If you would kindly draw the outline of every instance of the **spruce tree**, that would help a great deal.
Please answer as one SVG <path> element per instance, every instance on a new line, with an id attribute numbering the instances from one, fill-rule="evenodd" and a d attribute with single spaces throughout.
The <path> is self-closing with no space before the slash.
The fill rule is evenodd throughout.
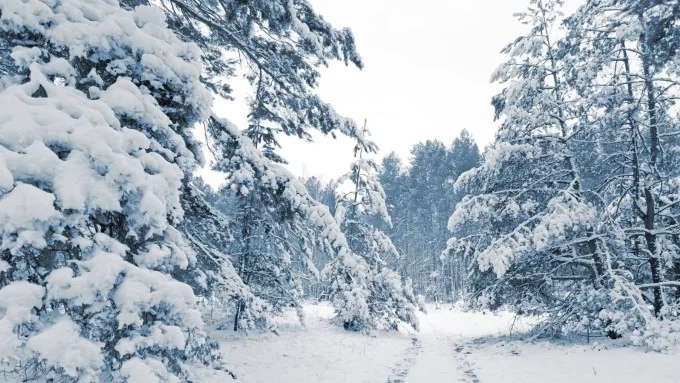
<path id="1" fill-rule="evenodd" d="M 3 77 L 0 88 L 0 207 L 0 257 L 0 331 L 3 341 L 0 350 L 0 359 L 25 380 L 56 381 L 133 381 L 156 382 L 224 381 L 228 376 L 218 371 L 222 366 L 215 347 L 206 337 L 193 290 L 174 276 L 194 269 L 197 257 L 179 231 L 183 218 L 181 187 L 197 163 L 197 147 L 190 134 L 192 125 L 208 116 L 212 97 L 200 81 L 200 51 L 196 45 L 182 42 L 167 28 L 164 13 L 152 6 L 122 9 L 117 2 L 69 0 L 54 2 L 8 0 L 0 2 L 0 41 L 10 48 L 16 75 Z"/>
<path id="2" fill-rule="evenodd" d="M 415 313 L 418 309 L 410 280 L 402 281 L 402 277 L 387 266 L 388 258 L 399 258 L 399 254 L 388 236 L 377 228 L 372 221 L 378 219 L 391 227 L 391 220 L 385 202 L 385 193 L 378 180 L 378 164 L 367 158 L 363 147 L 358 143 L 354 150 L 356 159 L 352 164 L 349 172 L 339 180 L 336 195 L 336 220 L 345 234 L 350 248 L 358 256 L 355 262 L 359 263 L 362 274 L 345 276 L 347 285 L 338 283 L 341 278 L 343 269 L 333 265 L 332 274 L 335 280 L 332 289 L 334 296 L 344 298 L 348 284 L 354 288 L 358 286 L 367 294 L 365 312 L 362 316 L 349 312 L 340 314 L 345 329 L 353 330 L 386 329 L 396 329 L 400 320 L 418 329 L 418 321 Z M 343 190 L 346 181 L 349 187 L 347 191 Z"/>

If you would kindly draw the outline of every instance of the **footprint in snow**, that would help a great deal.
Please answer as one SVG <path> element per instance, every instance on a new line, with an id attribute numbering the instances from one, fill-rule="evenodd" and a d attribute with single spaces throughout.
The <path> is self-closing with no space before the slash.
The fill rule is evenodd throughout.
<path id="1" fill-rule="evenodd" d="M 422 351 L 422 345 L 419 339 L 413 336 L 411 343 L 411 345 L 408 349 L 405 354 L 405 358 L 401 361 L 392 369 L 392 375 L 388 378 L 387 383 L 404 383 L 407 375 L 409 371 L 415 363 L 417 355 Z"/>

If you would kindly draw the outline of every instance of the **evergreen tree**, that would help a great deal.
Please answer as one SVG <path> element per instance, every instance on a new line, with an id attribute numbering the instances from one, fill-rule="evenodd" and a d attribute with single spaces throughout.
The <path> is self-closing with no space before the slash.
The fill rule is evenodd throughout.
<path id="1" fill-rule="evenodd" d="M 226 121 L 213 118 L 209 125 L 212 136 L 220 138 L 214 144 L 217 160 L 213 169 L 226 173 L 226 185 L 218 192 L 222 198 L 234 200 L 231 228 L 238 235 L 233 244 L 229 245 L 232 262 L 241 280 L 267 303 L 266 311 L 275 314 L 290 306 L 297 308 L 300 321 L 304 320 L 301 303 L 302 292 L 302 279 L 306 273 L 316 280 L 320 277 L 312 259 L 314 246 L 326 240 L 311 220 L 309 210 L 300 210 L 298 198 L 304 198 L 312 209 L 320 205 L 311 198 L 300 182 L 285 171 L 265 152 L 260 151 L 246 132 L 239 132 Z M 235 331 L 244 325 L 241 323 L 242 313 L 250 311 L 246 300 L 236 301 L 233 326 Z"/>
<path id="2" fill-rule="evenodd" d="M 339 318 L 343 321 L 355 319 L 356 323 L 372 324 L 380 319 L 373 316 L 377 312 L 369 310 L 371 296 L 367 279 L 368 273 L 366 263 L 352 251 L 344 234 L 326 206 L 313 199 L 299 180 L 256 148 L 252 141 L 227 121 L 213 117 L 210 122 L 211 135 L 217 138 L 218 160 L 215 165 L 215 170 L 229 170 L 229 184 L 236 194 L 244 196 L 254 193 L 271 199 L 266 209 L 283 212 L 284 218 L 313 228 L 313 233 L 308 236 L 300 236 L 301 241 L 314 235 L 314 243 L 331 254 L 332 260 L 324 269 L 323 275 L 334 293 L 331 297 Z M 309 261 L 309 253 L 304 251 L 304 262 Z M 384 302 L 387 307 L 400 303 Z M 365 139 L 357 147 L 364 148 Z M 262 267 L 270 267 L 266 260 Z M 369 147 L 375 146 L 371 142 Z"/>
<path id="3" fill-rule="evenodd" d="M 137 381 L 154 382 L 225 381 L 216 347 L 207 340 L 192 288 L 173 277 L 193 270 L 197 258 L 179 231 L 183 218 L 181 191 L 184 180 L 196 166 L 196 146 L 191 139 L 190 127 L 208 116 L 212 96 L 200 82 L 200 50 L 193 44 L 183 43 L 167 28 L 162 11 L 148 5 L 122 10 L 116 2 L 69 0 L 54 2 L 8 0 L 0 2 L 0 45 L 11 48 L 16 77 L 5 76 L 1 82 L 0 137 L 0 234 L 3 246 L 0 252 L 0 331 L 3 341 L 0 360 L 18 369 L 24 380 L 57 381 Z"/>
<path id="4" fill-rule="evenodd" d="M 183 38 L 197 43 L 201 48 L 205 74 L 202 80 L 209 88 L 222 97 L 229 98 L 231 90 L 224 80 L 241 73 L 236 70 L 234 58 L 238 58 L 254 90 L 250 103 L 249 123 L 243 133 L 269 161 L 285 164 L 285 159 L 276 153 L 279 135 L 295 136 L 311 142 L 310 129 L 333 135 L 339 133 L 360 139 L 355 122 L 340 116 L 314 93 L 320 75 L 318 69 L 336 60 L 362 68 L 363 64 L 356 50 L 353 34 L 347 29 L 337 30 L 315 13 L 308 1 L 293 1 L 201 2 L 189 0 L 162 0 L 158 3 L 166 10 L 171 27 Z M 293 262 L 309 270 L 308 277 L 316 274 L 310 263 L 310 248 L 325 248 L 313 244 L 319 237 L 304 220 L 286 216 L 284 225 L 271 225 L 264 221 L 275 222 L 289 209 L 283 205 L 269 206 L 269 202 L 277 205 L 278 195 L 267 196 L 273 189 L 255 183 L 246 189 L 257 192 L 246 195 L 236 189 L 234 196 L 239 205 L 232 220 L 233 240 L 241 244 L 238 254 L 273 254 L 286 247 L 286 252 L 303 251 L 305 255 L 296 255 Z M 249 240 L 256 226 L 263 230 L 255 237 L 264 238 L 261 234 L 273 227 L 280 227 L 279 236 L 265 236 L 275 242 L 264 246 L 269 250 L 255 250 Z M 271 269 L 264 274 L 274 275 L 280 270 L 289 270 L 293 265 Z M 285 283 L 276 278 L 277 284 L 297 283 L 298 279 L 288 275 Z M 278 302 L 279 308 L 286 301 L 292 302 L 298 299 L 265 299 Z M 218 137 L 210 137 L 213 146 L 221 145 Z M 240 184 L 240 180 L 230 180 L 229 187 Z M 252 261 L 249 265 L 259 268 L 259 262 Z M 363 142 L 365 149 L 372 150 L 369 143 Z M 231 169 L 222 165 L 216 165 L 227 172 Z M 233 159 L 227 165 L 238 168 Z M 296 297 L 302 292 L 295 287 Z M 131 4 L 139 2 L 135 0 L 126 0 Z M 240 264 L 243 259 L 231 260 Z M 217 163 L 224 160 L 216 156 Z M 237 272 L 244 274 L 237 265 Z"/>
<path id="5" fill-rule="evenodd" d="M 304 216 L 296 213 L 287 200 L 279 195 L 279 191 L 270 189 L 260 184 L 263 180 L 255 177 L 246 184 L 239 179 L 237 171 L 242 165 L 235 161 L 224 161 L 228 166 L 218 168 L 228 175 L 225 187 L 218 191 L 223 198 L 232 199 L 236 202 L 236 210 L 232 216 L 231 229 L 238 234 L 230 247 L 231 260 L 243 282 L 253 290 L 254 294 L 267 302 L 267 311 L 272 314 L 280 314 L 284 308 L 293 307 L 297 309 L 300 320 L 304 323 L 304 317 L 300 300 L 303 294 L 302 285 L 303 278 L 318 280 L 319 274 L 313 261 L 313 250 L 317 240 L 317 233 Z M 240 323 L 243 311 L 246 311 L 247 302 L 242 300 L 236 303 L 233 327 L 235 331 L 244 326 Z"/>
<path id="6" fill-rule="evenodd" d="M 678 115 L 672 101 L 677 97 L 677 28 L 673 28 L 680 14 L 677 2 L 589 1 L 566 20 L 567 37 L 557 40 L 553 32 L 562 1 L 533 0 L 528 11 L 519 17 L 531 27 L 530 33 L 514 41 L 503 51 L 511 57 L 493 76 L 506 87 L 493 100 L 497 118 L 503 118 L 495 145 L 485 153 L 482 165 L 458 178 L 457 189 L 471 193 L 458 204 L 448 226 L 454 233 L 445 254 L 456 256 L 470 266 L 470 293 L 478 304 L 492 306 L 511 304 L 518 310 L 547 314 L 547 328 L 556 332 L 597 325 L 614 338 L 624 333 L 655 347 L 665 347 L 678 337 L 673 324 L 677 293 L 675 286 L 677 255 L 677 172 L 671 162 L 677 160 Z"/>
<path id="7" fill-rule="evenodd" d="M 237 217 L 233 207 L 236 198 L 231 194 L 225 196 L 215 193 L 199 179 L 194 179 L 185 185 L 182 199 L 185 215 L 181 228 L 184 235 L 197 254 L 197 267 L 190 273 L 182 273 L 181 278 L 192 286 L 195 292 L 210 301 L 213 306 L 217 306 L 220 312 L 220 318 L 210 318 L 220 320 L 216 328 L 222 329 L 229 325 L 222 320 L 226 312 L 234 313 L 234 308 L 238 306 L 238 315 L 232 324 L 244 328 L 265 327 L 269 325 L 269 307 L 266 301 L 256 294 L 244 280 L 241 273 L 234 267 L 232 250 L 237 242 L 238 231 L 230 217 Z"/>
<path id="8" fill-rule="evenodd" d="M 398 321 L 402 321 L 411 325 L 417 329 L 417 303 L 409 280 L 403 281 L 399 275 L 388 267 L 386 260 L 391 257 L 398 258 L 399 254 L 388 236 L 373 225 L 371 221 L 377 217 L 390 227 L 391 221 L 385 202 L 385 193 L 377 178 L 378 164 L 364 157 L 365 153 L 362 144 L 357 144 L 355 151 L 356 160 L 351 166 L 351 170 L 339 180 L 336 195 L 336 220 L 345 234 L 350 248 L 353 252 L 361 257 L 355 261 L 360 262 L 362 274 L 349 276 L 348 284 L 361 286 L 366 292 L 367 313 L 362 316 L 352 315 L 341 315 L 344 327 L 351 330 L 380 329 L 397 329 Z M 345 287 L 336 283 L 332 287 L 336 297 L 346 293 Z M 346 180 L 352 186 L 346 191 L 342 190 Z M 344 277 L 333 275 L 336 280 Z"/>
<path id="9" fill-rule="evenodd" d="M 581 70 L 574 68 L 571 75 L 587 102 L 584 107 L 588 124 L 596 127 L 592 136 L 599 144 L 596 159 L 599 172 L 597 186 L 623 236 L 627 250 L 619 253 L 616 261 L 630 271 L 626 279 L 638 284 L 631 289 L 639 298 L 633 301 L 635 310 L 627 311 L 644 322 L 647 330 L 657 334 L 660 324 L 648 315 L 645 301 L 651 302 L 654 316 L 671 320 L 678 304 L 677 275 L 678 233 L 677 184 L 678 174 L 676 165 L 678 148 L 679 116 L 674 101 L 680 92 L 677 57 L 680 40 L 677 24 L 680 19 L 680 5 L 673 1 L 604 1 L 589 2 L 568 20 L 569 34 L 566 45 L 572 49 L 572 59 Z M 621 320 L 621 315 L 611 314 L 618 331 L 631 332 L 637 327 L 629 325 L 633 320 Z M 646 260 L 647 268 L 640 268 L 640 260 Z"/>
<path id="10" fill-rule="evenodd" d="M 582 311 L 574 307 L 602 285 L 605 269 L 598 230 L 604 230 L 597 220 L 602 211 L 595 196 L 584 191 L 578 168 L 574 159 L 573 143 L 583 127 L 578 122 L 579 107 L 565 79 L 566 65 L 560 58 L 562 54 L 552 32 L 557 22 L 561 1 L 533 0 L 527 12 L 519 14 L 519 18 L 530 27 L 530 33 L 517 39 L 503 50 L 511 58 L 497 70 L 492 78 L 505 85 L 502 93 L 493 98 L 497 118 L 503 118 L 494 146 L 487 151 L 480 166 L 462 175 L 456 182 L 457 190 L 471 192 L 458 205 L 448 224 L 455 236 L 449 242 L 447 251 L 470 265 L 470 272 L 474 275 L 469 288 L 479 304 L 495 307 L 510 303 L 521 312 L 548 313 L 550 318 L 544 330 L 560 331 L 565 322 L 579 322 Z"/>
<path id="11" fill-rule="evenodd" d="M 311 140 L 309 129 L 314 129 L 326 134 L 334 134 L 339 131 L 353 138 L 359 129 L 355 122 L 338 115 L 330 104 L 324 102 L 314 93 L 320 74 L 318 68 L 326 66 L 332 61 L 339 61 L 362 68 L 363 64 L 356 48 L 353 35 L 349 29 L 336 29 L 315 12 L 307 0 L 293 1 L 278 0 L 234 1 L 162 0 L 158 1 L 166 11 L 173 29 L 187 40 L 197 42 L 202 49 L 202 58 L 206 71 L 203 79 L 210 89 L 226 98 L 231 97 L 231 88 L 223 81 L 239 72 L 234 68 L 234 61 L 244 62 L 245 76 L 253 87 L 247 131 L 257 146 L 271 153 L 278 147 L 277 134 L 283 134 Z"/>

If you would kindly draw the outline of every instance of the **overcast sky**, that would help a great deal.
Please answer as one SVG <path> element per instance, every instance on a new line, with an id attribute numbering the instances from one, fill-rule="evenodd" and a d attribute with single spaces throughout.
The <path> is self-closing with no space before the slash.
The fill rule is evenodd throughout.
<path id="1" fill-rule="evenodd" d="M 495 127 L 490 99 L 499 88 L 488 83 L 491 73 L 504 59 L 499 53 L 504 46 L 522 33 L 526 27 L 518 23 L 512 14 L 527 7 L 528 0 L 419 0 L 310 0 L 318 12 L 336 27 L 351 27 L 366 67 L 362 70 L 337 64 L 322 72 L 319 94 L 340 113 L 361 123 L 366 117 L 373 139 L 381 149 L 378 158 L 394 150 L 406 161 L 413 144 L 429 139 L 438 139 L 449 145 L 462 129 L 469 129 L 481 148 L 493 139 Z M 348 139 L 334 139 L 318 137 L 314 144 L 305 144 L 296 139 L 283 139 L 281 153 L 290 163 L 288 168 L 298 175 L 317 175 L 327 179 L 341 175 L 347 170 L 352 157 L 352 142 Z M 244 126 L 246 111 L 243 106 L 232 102 L 218 105 L 218 109 L 239 126 Z M 210 183 L 219 183 L 218 178 L 208 176 Z"/>

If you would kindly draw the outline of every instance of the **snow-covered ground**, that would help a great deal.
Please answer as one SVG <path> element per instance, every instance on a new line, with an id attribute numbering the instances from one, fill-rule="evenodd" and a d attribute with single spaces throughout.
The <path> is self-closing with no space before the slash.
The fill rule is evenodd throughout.
<path id="1" fill-rule="evenodd" d="M 452 383 L 456 382 L 477 383 L 564 383 L 612 382 L 621 383 L 648 381 L 658 383 L 680 383 L 680 354 L 663 354 L 630 347 L 619 347 L 599 339 L 600 344 L 526 343 L 503 336 L 527 329 L 531 324 L 513 320 L 512 315 L 496 315 L 464 312 L 446 307 L 420 315 L 421 332 L 414 336 L 406 331 L 399 333 L 377 333 L 373 337 L 346 332 L 331 325 L 332 308 L 325 305 L 306 306 L 307 328 L 301 328 L 292 316 L 281 319 L 277 335 L 270 333 L 236 334 L 230 331 L 217 331 L 213 335 L 220 340 L 225 358 L 243 383 Z"/>
<path id="2" fill-rule="evenodd" d="M 231 331 L 221 331 L 212 335 L 221 341 L 224 358 L 240 380 L 246 383 L 361 383 L 386 382 L 392 370 L 401 360 L 412 344 L 412 340 L 407 334 L 391 333 L 381 333 L 375 337 L 347 332 L 330 324 L 333 313 L 332 307 L 325 305 L 305 306 L 306 318 L 306 328 L 300 328 L 295 315 L 282 319 L 278 329 L 279 336 L 272 333 L 254 333 L 239 336 Z"/>
<path id="3" fill-rule="evenodd" d="M 524 344 L 517 342 L 500 342 L 491 344 L 485 343 L 464 348 L 463 358 L 474 371 L 479 382 L 488 383 L 512 382 L 533 383 L 638 383 L 643 382 L 666 383 L 680 383 L 680 354 L 662 354 L 634 348 L 626 348 L 597 345 L 557 345 L 548 343 Z"/>

